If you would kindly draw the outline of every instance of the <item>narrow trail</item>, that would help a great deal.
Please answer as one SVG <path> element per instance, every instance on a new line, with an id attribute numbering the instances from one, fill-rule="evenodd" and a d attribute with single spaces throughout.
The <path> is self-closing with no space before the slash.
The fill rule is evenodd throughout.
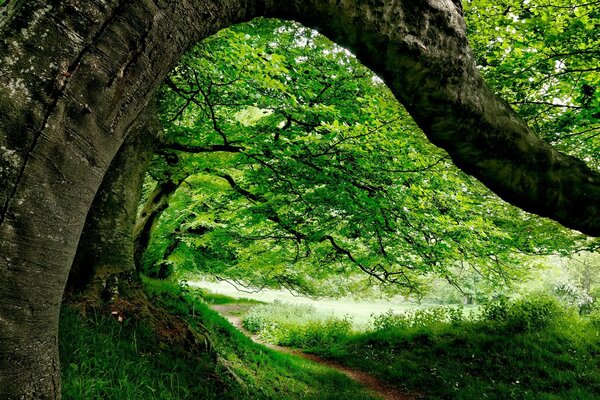
<path id="1" fill-rule="evenodd" d="M 417 400 L 422 398 L 402 392 L 400 389 L 391 386 L 383 382 L 374 376 L 359 370 L 353 369 L 330 360 L 325 359 L 313 354 L 305 353 L 299 350 L 272 344 L 260 340 L 258 336 L 246 330 L 243 326 L 241 317 L 233 313 L 239 309 L 234 305 L 215 305 L 210 308 L 218 312 L 228 320 L 235 327 L 249 337 L 255 342 L 265 346 L 273 350 L 297 356 L 338 371 L 344 374 L 373 392 L 377 396 L 384 400 Z"/>

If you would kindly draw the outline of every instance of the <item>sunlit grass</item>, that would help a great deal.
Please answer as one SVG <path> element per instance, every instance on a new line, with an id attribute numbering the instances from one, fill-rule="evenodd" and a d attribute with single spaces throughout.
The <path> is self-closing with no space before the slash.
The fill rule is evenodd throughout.
<path id="1" fill-rule="evenodd" d="M 548 298 L 535 297 L 511 302 L 502 302 L 483 308 L 480 314 L 464 313 L 454 308 L 444 308 L 408 311 L 403 313 L 389 313 L 375 317 L 367 330 L 362 332 L 353 331 L 340 319 L 323 319 L 322 315 L 313 320 L 314 312 L 306 312 L 302 318 L 299 308 L 282 303 L 257 307 L 248 314 L 246 325 L 264 338 L 280 344 L 293 346 L 330 358 L 354 368 L 375 373 L 381 379 L 410 391 L 426 393 L 428 399 L 600 399 L 600 315 L 583 317 Z"/>

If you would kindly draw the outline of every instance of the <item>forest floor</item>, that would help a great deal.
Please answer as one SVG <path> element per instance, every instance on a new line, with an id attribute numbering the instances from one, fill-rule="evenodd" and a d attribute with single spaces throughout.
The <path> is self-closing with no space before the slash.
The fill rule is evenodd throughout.
<path id="1" fill-rule="evenodd" d="M 262 341 L 257 335 L 253 334 L 243 327 L 241 314 L 248 309 L 248 305 L 242 304 L 223 304 L 210 306 L 212 309 L 218 312 L 230 322 L 235 327 L 255 342 L 263 345 L 273 350 L 288 354 L 294 355 L 330 368 L 342 373 L 373 392 L 377 396 L 384 400 L 415 400 L 423 398 L 412 394 L 408 394 L 395 387 L 389 385 L 374 376 L 363 371 L 357 370 L 323 358 L 314 354 L 309 354 L 293 348 L 276 345 Z"/>
<path id="2" fill-rule="evenodd" d="M 142 320 L 131 314 L 121 321 L 103 310 L 90 310 L 82 314 L 81 307 L 66 303 L 62 308 L 59 336 L 63 399 L 116 399 L 174 400 L 187 399 L 224 400 L 296 400 L 441 399 L 595 400 L 600 399 L 600 312 L 584 316 L 543 296 L 491 304 L 478 316 L 461 315 L 451 308 L 432 309 L 409 315 L 389 314 L 378 316 L 368 331 L 354 331 L 347 319 L 322 318 L 312 308 L 281 303 L 263 303 L 250 299 L 234 299 L 186 288 L 171 282 L 144 279 L 145 290 L 152 304 L 186 321 L 191 329 L 207 338 L 194 352 L 175 344 L 156 331 L 155 321 Z M 287 347 L 269 346 L 240 329 L 242 317 L 245 324 L 262 339 Z"/>

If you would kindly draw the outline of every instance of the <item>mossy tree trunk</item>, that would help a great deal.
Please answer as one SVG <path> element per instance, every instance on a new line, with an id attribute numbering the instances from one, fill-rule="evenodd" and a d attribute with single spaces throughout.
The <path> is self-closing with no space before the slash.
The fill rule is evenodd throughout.
<path id="1" fill-rule="evenodd" d="M 123 145 L 113 160 L 96 195 L 87 217 L 67 284 L 67 293 L 82 298 L 94 305 L 114 301 L 117 296 L 126 296 L 128 291 L 140 285 L 134 261 L 134 230 L 144 177 L 156 145 L 160 130 L 160 126 L 153 107 L 149 107 L 140 117 L 130 131 Z"/>

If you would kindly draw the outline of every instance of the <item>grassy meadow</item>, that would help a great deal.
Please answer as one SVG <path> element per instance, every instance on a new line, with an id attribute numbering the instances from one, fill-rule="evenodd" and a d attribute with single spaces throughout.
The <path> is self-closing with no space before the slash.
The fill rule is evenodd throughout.
<path id="1" fill-rule="evenodd" d="M 368 321 L 356 324 L 346 305 L 336 313 L 307 304 L 282 301 L 264 302 L 247 293 L 238 299 L 219 293 L 153 280 L 145 280 L 146 290 L 153 303 L 185 319 L 192 328 L 210 337 L 210 349 L 192 353 L 159 339 L 149 326 L 132 318 L 120 322 L 114 318 L 90 313 L 84 316 L 75 308 L 65 304 L 61 314 L 60 342 L 64 399 L 373 399 L 371 394 L 342 374 L 295 356 L 276 352 L 251 341 L 210 307 L 214 306 L 242 317 L 244 327 L 266 342 L 295 348 L 375 376 L 384 383 L 425 399 L 503 399 L 594 400 L 600 398 L 600 312 L 596 311 L 584 316 L 551 297 L 531 296 L 515 300 L 500 300 L 476 309 L 465 310 L 459 307 L 404 307 L 371 316 Z"/>
<path id="2" fill-rule="evenodd" d="M 427 399 L 572 399 L 600 399 L 600 312 L 583 317 L 572 309 L 567 309 L 552 298 L 539 296 L 511 301 L 499 301 L 483 307 L 476 313 L 466 313 L 457 308 L 443 307 L 411 310 L 399 313 L 390 312 L 373 317 L 367 329 L 356 330 L 348 317 L 334 317 L 321 314 L 310 306 L 289 304 L 278 302 L 251 308 L 244 318 L 244 326 L 265 340 L 277 344 L 299 348 L 351 367 L 372 373 L 388 383 L 402 387 L 407 391 L 424 393 Z"/>

